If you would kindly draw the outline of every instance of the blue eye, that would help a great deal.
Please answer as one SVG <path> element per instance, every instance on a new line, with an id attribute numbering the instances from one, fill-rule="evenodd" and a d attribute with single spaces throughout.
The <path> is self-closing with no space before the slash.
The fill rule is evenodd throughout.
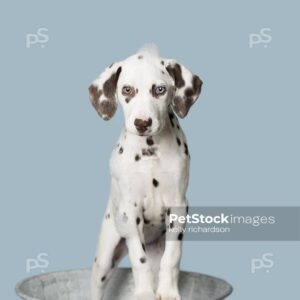
<path id="1" fill-rule="evenodd" d="M 155 90 L 155 94 L 157 95 L 161 95 L 165 94 L 166 90 L 166 87 L 164 86 L 157 86 Z"/>

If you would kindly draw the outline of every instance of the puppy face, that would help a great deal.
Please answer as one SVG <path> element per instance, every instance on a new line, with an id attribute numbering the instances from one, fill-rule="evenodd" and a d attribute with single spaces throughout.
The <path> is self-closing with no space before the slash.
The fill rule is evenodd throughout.
<path id="1" fill-rule="evenodd" d="M 130 132 L 139 135 L 154 135 L 160 132 L 164 128 L 170 106 L 178 116 L 182 118 L 186 116 L 190 108 L 197 99 L 201 91 L 202 81 L 183 66 L 173 60 L 163 59 L 152 53 L 143 52 L 132 56 L 122 62 L 114 63 L 103 72 L 92 84 L 89 89 L 91 102 L 98 113 L 105 120 L 109 120 L 114 114 L 117 108 L 117 103 L 120 103 L 123 109 L 126 129 Z"/>
<path id="2" fill-rule="evenodd" d="M 160 59 L 155 57 L 144 55 L 131 57 L 122 63 L 122 70 L 119 79 L 117 91 L 117 97 L 119 102 L 123 108 L 126 128 L 129 132 L 141 135 L 155 135 L 164 128 L 169 106 L 174 96 L 175 90 L 173 81 L 166 69 L 162 64 Z"/>

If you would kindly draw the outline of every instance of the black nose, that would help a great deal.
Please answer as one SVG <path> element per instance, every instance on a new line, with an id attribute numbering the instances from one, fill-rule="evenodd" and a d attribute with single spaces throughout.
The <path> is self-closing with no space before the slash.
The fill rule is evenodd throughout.
<path id="1" fill-rule="evenodd" d="M 134 124 L 136 127 L 138 131 L 138 132 L 142 133 L 146 131 L 148 127 L 150 127 L 152 124 L 152 119 L 150 118 L 148 118 L 148 120 L 139 119 L 135 119 Z"/>

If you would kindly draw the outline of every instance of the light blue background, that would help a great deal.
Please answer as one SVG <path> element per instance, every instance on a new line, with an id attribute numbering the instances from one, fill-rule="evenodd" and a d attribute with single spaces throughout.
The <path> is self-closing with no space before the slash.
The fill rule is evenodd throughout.
<path id="1" fill-rule="evenodd" d="M 49 266 L 45 271 L 63 270 L 91 266 L 96 245 L 99 225 L 109 193 L 108 158 L 122 126 L 122 113 L 118 111 L 117 117 L 106 123 L 99 118 L 89 103 L 87 89 L 90 83 L 107 65 L 130 55 L 145 42 L 157 42 L 163 56 L 177 59 L 198 74 L 204 82 L 203 93 L 187 118 L 181 123 L 188 137 L 192 160 L 189 196 L 191 205 L 299 205 L 300 186 L 299 99 L 299 32 L 300 22 L 298 1 L 207 1 L 59 1 L 29 1 L 11 1 L 1 4 L 1 99 L 0 115 L 1 147 L 0 165 L 1 187 L 1 299 L 17 299 L 13 291 L 15 283 L 22 278 L 37 274 L 42 270 L 37 270 L 27 274 L 25 268 L 26 260 L 44 251 L 49 255 Z M 186 242 L 181 269 L 207 273 L 227 279 L 235 288 L 231 300 L 276 299 L 294 299 L 299 293 L 299 243 L 211 242 Z M 47 27 L 50 41 L 42 48 L 36 45 L 28 49 L 25 45 L 26 34 L 36 32 L 39 27 Z M 250 268 L 251 259 L 260 257 L 267 252 L 273 253 L 275 266 L 267 273 L 264 269 L 252 274 Z M 259 44 L 250 50 L 248 42 L 250 33 L 257 33 L 264 27 L 271 28 L 272 41 L 266 48 Z"/>

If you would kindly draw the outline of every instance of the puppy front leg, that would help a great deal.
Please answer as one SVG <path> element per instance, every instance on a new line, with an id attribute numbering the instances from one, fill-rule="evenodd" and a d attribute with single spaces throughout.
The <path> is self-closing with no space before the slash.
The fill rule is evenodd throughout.
<path id="1" fill-rule="evenodd" d="M 116 268 L 119 261 L 127 252 L 125 241 L 120 235 L 116 228 L 112 212 L 107 211 L 104 219 L 102 223 L 101 228 L 99 239 L 98 246 L 94 260 L 92 271 L 91 282 L 91 300 L 102 300 L 104 295 L 104 289 L 113 272 Z"/>
<path id="2" fill-rule="evenodd" d="M 166 237 L 165 250 L 160 262 L 159 281 L 156 297 L 157 300 L 180 300 L 181 298 L 179 294 L 178 286 L 179 272 L 180 274 L 179 266 L 181 257 L 183 232 L 185 225 L 177 221 L 173 221 L 171 227 L 179 229 L 179 232 L 174 232 L 170 230 L 166 230 Z M 178 216 L 186 216 L 186 204 L 182 204 L 180 208 L 176 208 L 176 212 L 175 212 Z M 168 227 L 169 223 L 169 216 L 172 211 L 169 207 L 167 210 L 167 214 L 166 218 Z"/>
<path id="3" fill-rule="evenodd" d="M 120 231 L 121 235 L 125 237 L 128 250 L 129 257 L 131 262 L 133 275 L 135 284 L 134 297 L 135 300 L 154 300 L 155 298 L 154 290 L 153 285 L 153 277 L 151 267 L 147 258 L 145 245 L 144 244 L 143 227 L 144 223 L 141 211 L 137 212 L 133 212 L 132 210 L 129 210 L 124 207 L 120 206 L 119 220 L 118 228 Z"/>

